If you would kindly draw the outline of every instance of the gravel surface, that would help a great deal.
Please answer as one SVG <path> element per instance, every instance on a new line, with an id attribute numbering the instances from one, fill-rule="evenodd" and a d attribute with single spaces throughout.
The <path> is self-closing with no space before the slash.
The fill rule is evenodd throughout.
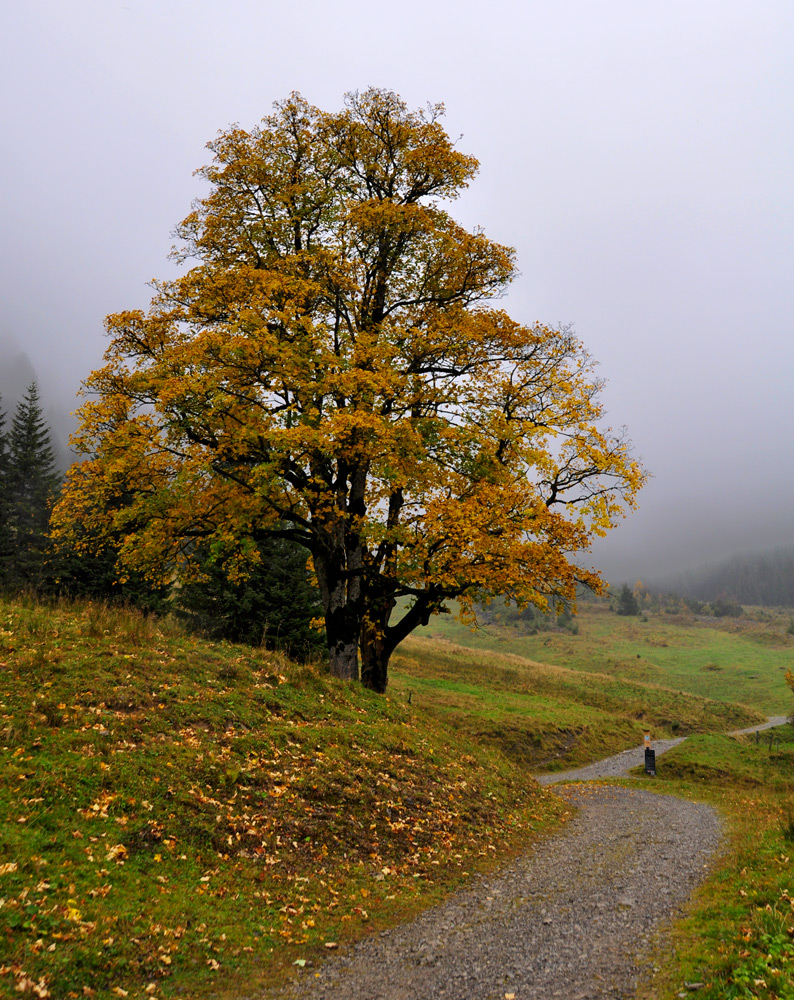
<path id="1" fill-rule="evenodd" d="M 545 774 L 536 776 L 537 781 L 543 785 L 574 781 L 589 781 L 612 777 L 626 776 L 630 770 L 637 766 L 644 766 L 644 745 L 624 751 L 617 755 L 584 767 L 568 771 Z M 657 757 L 669 749 L 681 743 L 687 737 L 681 737 L 673 739 L 652 741 L 651 745 Z"/>
<path id="2" fill-rule="evenodd" d="M 477 878 L 470 887 L 410 923 L 365 940 L 316 969 L 306 966 L 289 986 L 259 997 L 274 1000 L 521 1000 L 632 998 L 651 938 L 679 912 L 706 873 L 721 836 L 720 821 L 712 808 L 669 796 L 615 786 L 571 784 L 556 792 L 577 809 L 563 829 L 540 841 L 531 853 L 491 876 Z M 645 760 L 642 746 L 581 769 L 538 776 L 542 784 L 593 780 L 624 775 Z M 657 757 L 682 740 L 653 740 Z M 782 716 L 741 733 L 767 728 L 787 721 Z"/>
<path id="3" fill-rule="evenodd" d="M 536 779 L 543 785 L 574 781 L 587 781 L 627 775 L 632 768 L 644 765 L 644 744 L 601 761 L 573 770 L 537 775 Z M 731 735 L 752 734 L 787 723 L 787 716 L 769 717 L 766 723 L 735 731 Z M 651 746 L 657 758 L 666 751 L 681 743 L 686 737 L 652 741 Z"/>
<path id="4" fill-rule="evenodd" d="M 540 842 L 532 852 L 493 876 L 480 878 L 469 888 L 410 923 L 362 942 L 316 970 L 306 967 L 292 986 L 270 997 L 329 1000 L 502 1000 L 512 992 L 517 1000 L 623 998 L 632 996 L 638 973 L 637 963 L 659 923 L 675 915 L 703 876 L 721 834 L 718 819 L 709 807 L 666 796 L 618 787 L 579 785 L 558 792 L 579 810 L 560 832 Z"/>
<path id="5" fill-rule="evenodd" d="M 789 721 L 789 716 L 778 716 L 774 717 L 769 717 L 766 723 L 743 729 L 734 731 L 731 735 L 737 735 L 748 734 L 765 730 L 785 724 Z"/>

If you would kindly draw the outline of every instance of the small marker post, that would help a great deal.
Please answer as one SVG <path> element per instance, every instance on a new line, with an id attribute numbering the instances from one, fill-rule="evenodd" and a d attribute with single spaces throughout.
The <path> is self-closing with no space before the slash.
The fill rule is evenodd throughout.
<path id="1" fill-rule="evenodd" d="M 655 776 L 655 750 L 651 748 L 651 736 L 649 731 L 646 731 L 644 737 L 645 759 L 645 773 L 651 776 Z"/>

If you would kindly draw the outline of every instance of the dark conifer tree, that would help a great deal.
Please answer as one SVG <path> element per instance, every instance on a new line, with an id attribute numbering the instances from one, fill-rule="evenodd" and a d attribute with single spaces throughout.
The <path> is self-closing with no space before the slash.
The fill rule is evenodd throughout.
<path id="1" fill-rule="evenodd" d="M 618 615 L 631 616 L 638 615 L 640 611 L 638 603 L 634 594 L 628 584 L 624 583 L 617 600 L 617 606 L 616 610 Z"/>
<path id="2" fill-rule="evenodd" d="M 9 499 L 7 436 L 5 431 L 6 413 L 0 408 L 0 587 L 6 587 L 11 553 L 11 545 Z"/>
<path id="3" fill-rule="evenodd" d="M 27 587 L 37 587 L 43 582 L 48 544 L 49 512 L 60 483 L 50 439 L 50 433 L 42 414 L 37 385 L 33 381 L 17 406 L 7 439 L 6 476 L 9 539 L 10 547 L 6 585 L 16 589 Z"/>
<path id="4" fill-rule="evenodd" d="M 260 544 L 261 560 L 247 579 L 237 582 L 230 581 L 223 565 L 204 559 L 205 581 L 185 585 L 175 591 L 173 599 L 175 611 L 193 627 L 211 637 L 280 649 L 294 659 L 301 660 L 324 655 L 325 645 L 323 634 L 311 627 L 311 621 L 322 615 L 319 591 L 309 577 L 305 552 L 300 546 L 283 539 L 263 539 Z"/>

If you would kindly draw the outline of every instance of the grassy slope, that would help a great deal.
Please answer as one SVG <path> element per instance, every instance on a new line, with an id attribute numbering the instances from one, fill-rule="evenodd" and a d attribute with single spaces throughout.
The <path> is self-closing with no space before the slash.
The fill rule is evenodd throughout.
<path id="1" fill-rule="evenodd" d="M 393 687 L 402 694 L 412 690 L 415 702 L 481 741 L 497 746 L 515 761 L 539 771 L 584 763 L 639 743 L 646 728 L 657 738 L 700 732 L 722 732 L 751 725 L 767 714 L 785 713 L 791 697 L 783 676 L 791 660 L 794 638 L 786 633 L 788 616 L 767 616 L 770 620 L 700 620 L 652 614 L 645 619 L 616 617 L 603 605 L 584 605 L 577 620 L 578 634 L 561 631 L 525 635 L 499 626 L 473 631 L 442 615 L 404 644 L 394 657 Z"/>
<path id="2" fill-rule="evenodd" d="M 442 727 L 430 715 L 305 670 L 266 652 L 187 639 L 150 619 L 96 607 L 50 608 L 5 601 L 0 604 L 0 995 L 58 997 L 235 996 L 284 975 L 295 960 L 315 960 L 331 945 L 406 916 L 528 839 L 562 812 L 560 803 L 502 756 Z"/>
<path id="3" fill-rule="evenodd" d="M 405 643 L 394 659 L 393 687 L 396 692 L 412 692 L 412 701 L 481 742 L 499 747 L 511 759 L 538 772 L 589 762 L 641 743 L 645 729 L 651 729 L 655 738 L 706 731 L 724 731 L 744 727 L 763 720 L 763 714 L 743 706 L 717 701 L 656 685 L 536 663 L 511 654 L 476 651 L 441 640 L 414 639 Z"/>
<path id="4" fill-rule="evenodd" d="M 491 627 L 473 632 L 457 623 L 451 616 L 437 616 L 426 630 L 433 638 L 450 641 L 478 652 L 510 653 L 547 664 L 554 664 L 587 673 L 596 672 L 636 682 L 654 684 L 718 700 L 738 702 L 769 715 L 779 714 L 790 698 L 783 676 L 794 654 L 794 636 L 785 633 L 791 616 L 782 614 L 769 621 L 722 619 L 697 620 L 693 616 L 647 615 L 648 619 L 614 616 L 605 605 L 583 605 L 577 618 L 578 636 L 563 632 L 521 636 L 510 630 Z"/>
<path id="5" fill-rule="evenodd" d="M 658 736 L 685 731 L 701 731 L 661 758 L 656 780 L 637 773 L 637 780 L 654 790 L 709 801 L 724 814 L 728 835 L 717 867 L 674 932 L 674 949 L 666 940 L 652 962 L 658 971 L 644 983 L 637 1000 L 668 1000 L 688 994 L 710 1000 L 794 1000 L 794 726 L 785 726 L 759 737 L 729 737 L 723 732 L 739 724 L 734 712 L 748 711 L 730 701 L 771 714 L 792 713 L 791 693 L 784 681 L 794 642 L 786 632 L 790 616 L 765 613 L 756 620 L 704 622 L 679 618 L 621 619 L 597 607 L 584 609 L 576 636 L 560 633 L 521 636 L 499 628 L 473 634 L 446 618 L 432 624 L 433 638 L 416 639 L 401 650 L 399 684 L 414 690 L 432 712 L 453 717 L 460 728 L 535 764 L 543 754 L 552 753 L 551 767 L 595 758 L 616 748 L 627 732 L 636 740 L 636 713 Z M 555 669 L 529 662 L 516 653 L 570 666 Z M 620 706 L 627 712 L 621 725 Z M 703 984 L 691 991 L 686 984 Z"/>
<path id="6" fill-rule="evenodd" d="M 477 636 L 457 627 L 458 647 L 446 640 L 411 639 L 397 656 L 390 699 L 379 698 L 258 650 L 186 639 L 164 624 L 96 607 L 54 608 L 5 601 L 0 612 L 0 995 L 72 997 L 154 996 L 231 997 L 286 976 L 295 959 L 316 961 L 326 948 L 408 916 L 527 841 L 561 814 L 559 801 L 528 778 L 529 769 L 581 763 L 639 742 L 646 724 L 659 736 L 671 732 L 716 732 L 752 722 L 760 709 L 783 712 L 791 698 L 781 691 L 785 642 L 771 625 L 764 633 L 718 631 L 668 622 L 628 622 L 596 610 L 580 619 L 580 635 Z M 685 659 L 672 688 L 636 660 L 634 630 L 648 626 L 644 636 Z M 529 662 L 513 654 L 529 638 L 538 657 L 570 659 L 575 669 Z M 708 699 L 722 692 L 725 673 L 733 696 L 756 710 Z M 723 653 L 709 655 L 701 642 L 715 635 Z M 699 794 L 711 787 L 710 778 L 688 776 Z"/>

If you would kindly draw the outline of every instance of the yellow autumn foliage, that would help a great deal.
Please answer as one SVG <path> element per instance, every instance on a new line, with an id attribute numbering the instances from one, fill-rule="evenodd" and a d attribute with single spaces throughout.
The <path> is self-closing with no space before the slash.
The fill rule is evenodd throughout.
<path id="1" fill-rule="evenodd" d="M 520 324 L 493 304 L 514 276 L 513 250 L 465 230 L 441 207 L 473 178 L 478 162 L 457 150 L 440 125 L 441 105 L 412 113 L 394 93 L 375 89 L 349 96 L 341 113 L 324 113 L 293 93 L 254 129 L 230 128 L 210 144 L 214 162 L 199 172 L 212 187 L 178 229 L 177 258 L 189 266 L 179 278 L 158 284 L 149 310 L 110 315 L 105 365 L 89 377 L 76 444 L 88 459 L 74 468 L 54 515 L 57 536 L 78 548 L 114 542 L 119 548 L 119 572 L 135 569 L 166 580 L 191 577 L 199 542 L 243 576 L 264 538 L 277 534 L 306 546 L 320 587 L 332 669 L 340 676 L 357 676 L 374 689 L 385 689 L 388 657 L 401 639 L 456 597 L 464 608 L 492 593 L 542 605 L 550 594 L 573 600 L 578 580 L 599 590 L 599 576 L 577 561 L 595 536 L 603 535 L 632 506 L 645 475 L 623 435 L 601 427 L 600 384 L 586 350 L 570 330 Z"/>

